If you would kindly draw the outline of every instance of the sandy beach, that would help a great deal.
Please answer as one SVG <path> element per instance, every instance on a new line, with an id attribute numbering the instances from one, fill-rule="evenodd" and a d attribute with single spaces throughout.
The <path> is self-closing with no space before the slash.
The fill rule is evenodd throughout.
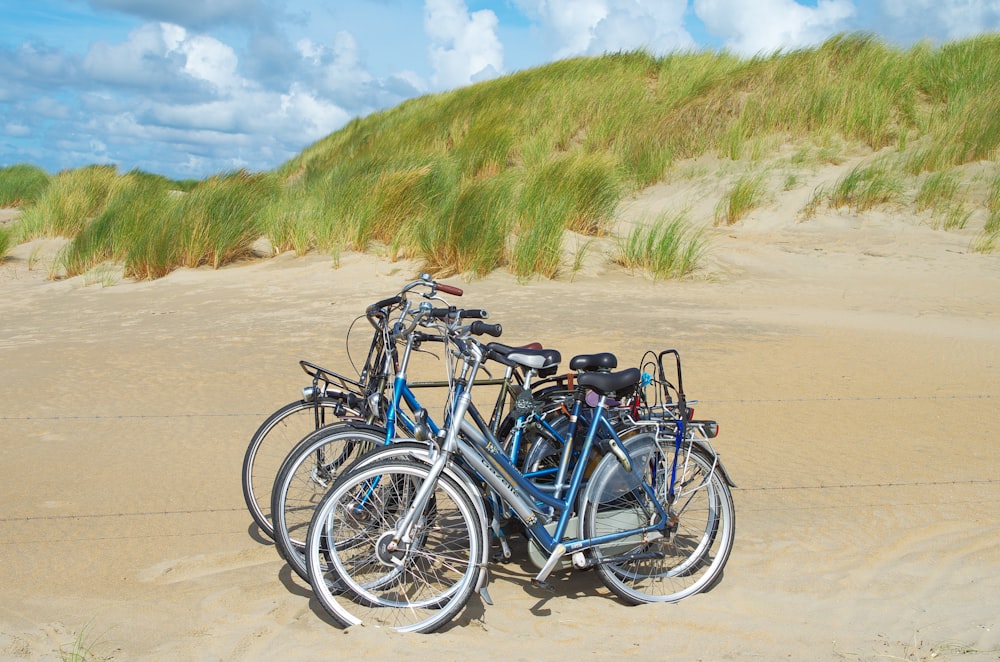
<path id="1" fill-rule="evenodd" d="M 795 214 L 813 189 L 803 185 L 729 228 L 710 228 L 711 248 L 703 270 L 688 280 L 660 282 L 621 270 L 595 248 L 577 274 L 520 283 L 502 271 L 480 280 L 442 279 L 466 289 L 460 305 L 487 308 L 511 344 L 538 340 L 564 354 L 614 350 L 624 366 L 636 364 L 645 350 L 680 349 L 686 386 L 701 415 L 721 422 L 716 447 L 735 482 L 737 540 L 722 581 L 711 591 L 673 605 L 625 606 L 601 585 L 595 573 L 556 574 L 553 594 L 529 588 L 534 569 L 524 553 L 491 568 L 492 607 L 474 599 L 455 622 L 433 635 L 402 635 L 372 627 L 339 630 L 252 523 L 240 493 L 240 465 L 248 440 L 262 419 L 308 385 L 298 359 L 348 370 L 344 339 L 350 323 L 371 302 L 392 295 L 418 272 L 416 264 L 346 253 L 336 268 L 327 256 L 287 254 L 219 269 L 181 269 L 156 282 L 114 282 L 113 276 L 50 280 L 46 265 L 59 241 L 38 241 L 13 248 L 0 272 L 0 659 L 54 659 L 88 647 L 95 659 L 148 660 L 364 659 L 409 654 L 440 659 L 648 658 L 678 660 L 761 660 L 1000 659 L 1000 255 L 969 252 L 974 229 L 946 232 L 907 214 L 826 210 L 804 222 Z M 710 216 L 711 198 L 678 184 L 662 184 L 622 205 L 622 224 L 675 205 Z"/>

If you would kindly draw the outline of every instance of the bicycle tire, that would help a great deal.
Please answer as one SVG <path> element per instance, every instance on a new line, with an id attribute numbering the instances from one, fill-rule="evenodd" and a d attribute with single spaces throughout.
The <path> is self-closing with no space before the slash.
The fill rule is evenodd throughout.
<path id="1" fill-rule="evenodd" d="M 353 462 L 347 471 L 354 471 L 379 461 L 396 460 L 420 463 L 431 467 L 437 453 L 429 443 L 406 438 L 396 438 L 391 443 L 373 449 Z M 443 473 L 461 486 L 477 511 L 481 525 L 481 536 L 484 541 L 489 541 L 491 534 L 490 525 L 493 515 L 483 496 L 481 478 L 472 474 L 463 467 L 460 462 L 450 462 L 444 468 Z M 478 586 L 485 586 L 488 580 L 487 565 L 490 559 L 488 546 L 484 546 L 481 562 L 481 571 Z M 334 486 L 339 485 L 342 481 L 340 477 Z"/>
<path id="2" fill-rule="evenodd" d="M 340 421 L 319 429 L 305 436 L 288 454 L 275 476 L 271 493 L 270 511 L 273 525 L 273 537 L 277 551 L 301 578 L 308 581 L 304 555 L 305 540 L 313 513 L 324 495 L 333 485 L 338 475 L 349 465 L 372 449 L 386 443 L 386 430 L 377 426 L 345 421 Z"/>
<path id="3" fill-rule="evenodd" d="M 360 415 L 347 407 L 341 399 L 323 396 L 314 401 L 297 400 L 281 407 L 265 419 L 257 429 L 251 438 L 244 456 L 241 472 L 242 491 L 249 513 L 262 533 L 273 539 L 273 526 L 270 513 L 271 491 L 276 473 L 289 452 L 302 438 L 316 429 L 345 416 L 350 417 Z"/>
<path id="4" fill-rule="evenodd" d="M 307 537 L 306 560 L 311 584 L 319 602 L 338 623 L 346 627 L 361 624 L 391 627 L 402 632 L 432 632 L 452 620 L 467 603 L 480 577 L 484 544 L 480 516 L 461 485 L 447 475 L 437 477 L 428 505 L 408 537 L 412 542 L 390 554 L 384 545 L 408 505 L 406 501 L 428 476 L 429 467 L 423 463 L 391 459 L 364 466 L 343 475 L 317 508 Z"/>
<path id="5" fill-rule="evenodd" d="M 640 477 L 649 484 L 670 517 L 669 526 L 658 539 L 636 536 L 590 549 L 588 553 L 601 579 L 612 592 L 628 603 L 675 602 L 713 587 L 721 576 L 732 549 L 735 532 L 735 508 L 730 489 L 712 456 L 694 446 L 681 453 L 676 485 L 677 496 L 672 505 L 665 502 L 672 448 L 667 456 L 660 452 L 653 434 L 646 433 L 633 437 L 625 443 L 634 466 L 628 474 L 613 456 L 607 456 L 592 476 L 583 507 L 583 534 L 589 538 L 655 523 L 649 498 L 639 486 Z"/>

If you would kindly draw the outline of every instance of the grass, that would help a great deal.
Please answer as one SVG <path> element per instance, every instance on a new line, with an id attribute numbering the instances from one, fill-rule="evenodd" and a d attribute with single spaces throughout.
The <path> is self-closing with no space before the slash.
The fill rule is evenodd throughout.
<path id="1" fill-rule="evenodd" d="M 24 241 L 41 237 L 75 237 L 103 207 L 118 176 L 115 168 L 111 166 L 88 166 L 83 168 L 61 172 L 55 176 L 34 203 L 24 209 L 17 225 L 20 232 L 19 240 Z"/>
<path id="2" fill-rule="evenodd" d="M 965 228 L 974 212 L 961 203 L 955 203 L 945 207 L 939 211 L 938 215 L 934 216 L 932 222 L 933 229 L 956 230 L 960 230 Z"/>
<path id="3" fill-rule="evenodd" d="M 59 649 L 59 659 L 63 662 L 88 662 L 109 659 L 111 659 L 99 654 L 94 650 L 101 644 L 100 638 L 95 639 L 90 632 L 91 624 L 88 624 L 81 629 L 74 640 L 69 646 L 61 645 Z"/>
<path id="4" fill-rule="evenodd" d="M 961 189 L 945 204 L 951 169 L 967 163 L 995 160 L 1000 144 L 1000 33 L 934 46 L 897 49 L 867 34 L 843 34 L 813 48 L 749 58 L 714 52 L 678 52 L 660 57 L 641 51 L 567 59 L 444 93 L 423 96 L 355 120 L 309 147 L 270 173 L 225 173 L 200 181 L 175 182 L 143 173 L 120 174 L 111 166 L 92 166 L 48 176 L 24 166 L 0 169 L 0 191 L 28 190 L 13 242 L 44 236 L 64 236 L 76 244 L 66 263 L 77 273 L 109 259 L 122 262 L 133 277 L 156 278 L 179 266 L 219 266 L 245 257 L 255 236 L 267 235 L 278 251 L 327 251 L 336 258 L 345 249 L 378 251 L 391 258 L 415 258 L 436 272 L 478 275 L 503 267 L 520 277 L 561 275 L 562 237 L 568 230 L 591 238 L 608 234 L 617 205 L 629 194 L 660 181 L 676 179 L 675 164 L 710 155 L 738 162 L 763 158 L 782 145 L 813 145 L 792 160 L 841 164 L 857 145 L 896 157 L 858 167 L 816 201 L 861 212 L 883 204 L 909 204 L 902 192 L 915 177 L 927 184 L 918 204 L 928 204 L 942 228 L 968 223 L 969 202 Z M 747 176 L 738 181 L 718 209 L 717 224 L 735 223 L 764 199 L 763 178 Z M 147 191 L 153 200 L 128 202 L 123 188 Z M 786 190 L 797 183 L 786 177 Z"/>
<path id="5" fill-rule="evenodd" d="M 743 218 L 762 203 L 766 195 L 766 189 L 763 174 L 748 174 L 739 178 L 730 190 L 720 199 L 715 211 L 715 225 L 732 225 Z"/>
<path id="6" fill-rule="evenodd" d="M 6 227 L 0 227 L 0 263 L 4 260 L 12 244 L 11 232 Z"/>
<path id="7" fill-rule="evenodd" d="M 829 194 L 829 205 L 835 208 L 848 207 L 856 212 L 865 211 L 897 199 L 903 191 L 902 181 L 886 160 L 878 160 L 873 163 L 863 164 L 854 168 L 837 182 Z"/>
<path id="8" fill-rule="evenodd" d="M 996 174 L 990 184 L 985 201 L 987 217 L 983 230 L 973 242 L 971 248 L 974 252 L 989 253 L 1000 248 L 1000 174 Z"/>
<path id="9" fill-rule="evenodd" d="M 82 274 L 105 262 L 122 263 L 126 276 L 141 279 L 161 277 L 179 266 L 194 267 L 209 265 L 215 268 L 250 255 L 253 242 L 262 234 L 258 216 L 259 209 L 267 208 L 273 192 L 272 182 L 263 175 L 253 175 L 242 171 L 207 179 L 183 195 L 177 195 L 170 187 L 169 181 L 134 173 L 116 179 L 105 195 L 104 207 L 76 235 L 60 254 L 58 261 L 69 277 Z"/>
<path id="10" fill-rule="evenodd" d="M 707 249 L 707 241 L 702 230 L 693 229 L 683 214 L 674 215 L 662 214 L 651 223 L 638 225 L 626 236 L 618 240 L 618 251 L 615 261 L 629 269 L 641 269 L 651 274 L 654 279 L 682 278 L 696 270 Z"/>
<path id="11" fill-rule="evenodd" d="M 951 170 L 932 172 L 924 179 L 917 193 L 915 201 L 915 207 L 917 211 L 929 209 L 938 210 L 950 206 L 959 191 L 959 179 L 955 172 Z"/>
<path id="12" fill-rule="evenodd" d="M 39 199 L 51 180 L 49 176 L 43 169 L 27 164 L 17 164 L 6 167 L 0 167 L 0 208 L 20 208 L 32 204 Z"/>
<path id="13" fill-rule="evenodd" d="M 611 219 L 621 195 L 619 180 L 606 169 L 605 157 L 582 155 L 568 155 L 544 164 L 528 177 L 516 204 L 516 221 L 513 226 L 514 238 L 506 265 L 517 277 L 525 278 L 535 274 L 554 279 L 561 267 L 563 233 L 568 230 L 588 236 L 602 236 L 608 233 Z"/>
<path id="14" fill-rule="evenodd" d="M 593 240 L 587 240 L 587 241 L 578 246 L 574 253 L 573 263 L 571 269 L 571 278 L 580 272 L 588 254 L 593 245 Z"/>
<path id="15" fill-rule="evenodd" d="M 1000 174 L 997 174 L 991 182 L 985 203 L 987 211 L 987 219 L 985 225 L 986 232 L 1000 232 Z"/>
<path id="16" fill-rule="evenodd" d="M 165 218 L 173 214 L 177 205 L 176 201 L 169 196 L 166 184 L 161 180 L 130 174 L 116 179 L 107 194 L 103 207 L 90 222 L 85 225 L 62 251 L 57 259 L 69 277 L 82 274 L 98 265 L 108 261 L 126 264 L 126 269 L 134 269 L 139 247 L 148 246 L 151 228 L 163 223 Z"/>

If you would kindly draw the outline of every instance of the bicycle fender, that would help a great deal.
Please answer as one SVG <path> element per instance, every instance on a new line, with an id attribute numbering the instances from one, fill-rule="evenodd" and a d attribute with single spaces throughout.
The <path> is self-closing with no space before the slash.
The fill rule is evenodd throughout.
<path id="1" fill-rule="evenodd" d="M 702 451 L 706 456 L 713 458 L 716 463 L 716 469 L 720 474 L 728 486 L 732 488 L 739 487 L 733 482 L 724 466 L 718 453 L 707 444 L 700 440 L 695 439 L 691 441 L 695 447 Z"/>

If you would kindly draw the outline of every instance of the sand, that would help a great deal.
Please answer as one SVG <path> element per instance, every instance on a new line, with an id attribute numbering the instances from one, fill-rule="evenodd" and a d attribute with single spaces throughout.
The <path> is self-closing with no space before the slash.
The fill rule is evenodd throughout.
<path id="1" fill-rule="evenodd" d="M 335 269 L 327 256 L 282 256 L 220 269 L 181 269 L 156 282 L 122 282 L 114 272 L 50 281 L 47 266 L 59 241 L 15 246 L 0 272 L 0 659 L 51 659 L 87 648 L 97 658 L 138 660 L 363 658 L 413 654 L 441 659 L 639 658 L 686 660 L 757 659 L 999 659 L 1000 643 L 1000 256 L 970 253 L 971 230 L 946 233 L 903 213 L 827 211 L 804 223 L 795 216 L 807 185 L 729 228 L 711 230 L 712 250 L 701 273 L 682 282 L 657 282 L 611 265 L 597 245 L 576 274 L 520 284 L 503 271 L 481 280 L 443 279 L 465 287 L 464 305 L 487 308 L 511 344 L 537 340 L 564 353 L 615 350 L 624 365 L 636 363 L 645 349 L 680 349 L 688 395 L 699 400 L 697 413 L 722 425 L 716 447 L 736 484 L 737 539 L 723 579 L 713 590 L 672 605 L 624 606 L 590 573 L 553 575 L 553 594 L 527 588 L 534 571 L 525 555 L 491 569 L 492 607 L 475 599 L 453 624 L 433 635 L 404 635 L 372 627 L 339 630 L 253 525 L 241 498 L 239 469 L 248 439 L 267 413 L 296 398 L 307 380 L 296 364 L 301 357 L 347 371 L 344 339 L 350 322 L 370 302 L 390 295 L 415 274 L 416 265 L 347 253 Z M 677 204 L 697 209 L 700 193 L 677 185 L 660 185 L 622 206 L 622 224 Z"/>

